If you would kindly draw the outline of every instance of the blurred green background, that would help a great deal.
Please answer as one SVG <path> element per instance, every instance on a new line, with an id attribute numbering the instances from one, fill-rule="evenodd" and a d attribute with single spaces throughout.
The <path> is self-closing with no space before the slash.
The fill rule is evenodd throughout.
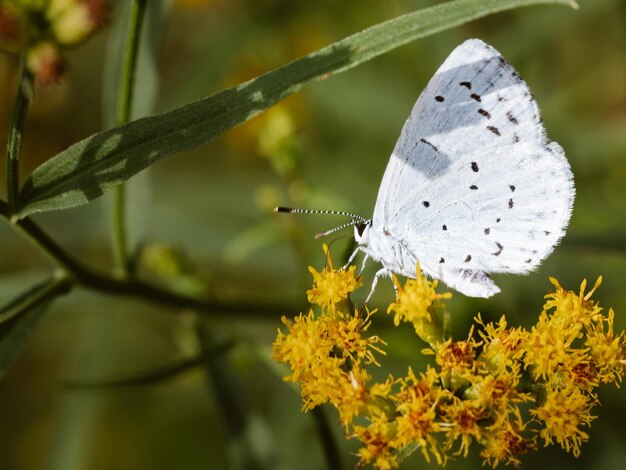
<path id="1" fill-rule="evenodd" d="M 143 249 L 144 267 L 188 290 L 198 289 L 197 276 L 207 281 L 201 287 L 224 301 L 278 302 L 293 306 L 293 311 L 277 311 L 274 316 L 217 317 L 201 324 L 212 340 L 235 340 L 228 353 L 211 362 L 209 379 L 201 366 L 162 383 L 110 391 L 65 391 L 59 381 L 111 377 L 154 369 L 198 351 L 197 319 L 192 314 L 78 289 L 53 304 L 0 384 L 0 469 L 183 469 L 238 468 L 230 458 L 248 451 L 269 469 L 324 469 L 324 459 L 312 414 L 301 414 L 298 390 L 279 380 L 285 371 L 271 365 L 269 351 L 282 315 L 293 316 L 303 304 L 310 280 L 306 265 L 324 266 L 321 245 L 312 235 L 344 220 L 327 217 L 276 216 L 270 209 L 276 204 L 349 210 L 370 217 L 385 166 L 406 117 L 423 87 L 449 52 L 466 38 L 477 37 L 495 46 L 528 83 L 538 101 L 549 137 L 564 146 L 575 176 L 577 194 L 572 221 L 563 243 L 538 271 L 525 277 L 496 276 L 503 293 L 490 300 L 467 299 L 457 293 L 449 304 L 457 339 L 465 336 L 477 311 L 490 320 L 505 314 L 512 325 L 534 324 L 553 275 L 567 288 L 577 290 L 582 279 L 605 278 L 595 298 L 616 311 L 616 329 L 626 329 L 626 3 L 621 0 L 580 0 L 578 11 L 556 6 L 532 7 L 500 14 L 417 41 L 350 71 L 315 84 L 251 121 L 197 150 L 162 161 L 132 181 L 132 236 Z M 165 4 L 147 29 L 158 60 L 157 75 L 151 74 L 151 62 L 143 61 L 139 84 L 143 111 L 149 110 L 153 92 L 156 111 L 167 110 L 250 78 L 385 19 L 440 2 L 420 0 L 294 2 L 286 0 L 180 0 Z M 28 118 L 24 148 L 23 174 L 72 143 L 104 128 L 111 101 L 102 94 L 108 31 L 69 54 L 70 71 L 64 82 L 39 91 Z M 626 395 L 623 390 L 602 387 L 589 440 L 578 460 L 555 446 L 524 457 L 525 468 L 554 465 L 571 468 L 622 469 L 626 460 Z M 79 208 L 35 217 L 72 253 L 94 266 L 111 267 L 106 202 L 97 201 Z M 5 302 L 50 272 L 47 262 L 4 224 L 0 228 L 0 299 Z M 397 328 L 382 314 L 374 320 L 374 330 L 390 344 L 384 373 L 419 367 L 421 345 L 408 327 Z M 0 54 L 0 145 L 5 145 L 17 76 L 16 59 Z M 341 446 L 344 469 L 354 467 L 353 445 L 341 438 L 334 410 L 324 409 Z M 372 304 L 384 306 L 394 294 L 389 281 L 382 281 Z M 479 457 L 449 461 L 448 469 L 482 469 Z M 349 238 L 335 237 L 331 252 L 339 261 L 349 246 Z M 417 453 L 402 468 L 430 468 Z M 372 263 L 365 273 L 366 285 L 376 268 Z M 123 15 L 117 8 L 110 32 Z M 241 419 L 233 421 L 232 410 L 242 410 Z"/>

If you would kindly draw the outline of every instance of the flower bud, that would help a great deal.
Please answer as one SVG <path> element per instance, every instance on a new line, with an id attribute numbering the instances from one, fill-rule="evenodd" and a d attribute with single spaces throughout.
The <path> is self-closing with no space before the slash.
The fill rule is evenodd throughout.
<path id="1" fill-rule="evenodd" d="M 35 76 L 40 85 L 45 86 L 59 81 L 65 71 L 65 62 L 58 47 L 54 44 L 49 42 L 42 42 L 29 49 L 26 58 L 26 64 L 28 68 Z"/>
<path id="2" fill-rule="evenodd" d="M 60 45 L 69 46 L 75 45 L 81 43 L 93 33 L 106 24 L 109 14 L 109 7 L 106 0 L 51 0 L 48 7 L 46 14 L 51 23 L 52 32 L 56 40 Z"/>

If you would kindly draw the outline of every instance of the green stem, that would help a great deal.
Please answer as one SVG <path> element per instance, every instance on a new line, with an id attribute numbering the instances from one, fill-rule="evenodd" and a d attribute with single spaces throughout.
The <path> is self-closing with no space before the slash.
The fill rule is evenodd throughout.
<path id="1" fill-rule="evenodd" d="M 126 42 L 126 48 L 118 99 L 116 117 L 116 125 L 120 126 L 129 122 L 131 118 L 132 107 L 135 85 L 136 67 L 142 26 L 145 13 L 147 0 L 133 0 L 131 5 L 128 34 Z M 113 188 L 111 199 L 111 211 L 112 245 L 114 259 L 118 270 L 123 277 L 128 277 L 132 271 L 132 258 L 128 248 L 128 238 L 126 220 L 126 193 L 124 183 Z"/>
<path id="2" fill-rule="evenodd" d="M 86 390 L 97 390 L 121 388 L 159 384 L 174 378 L 192 369 L 206 365 L 207 362 L 231 350 L 234 342 L 226 341 L 212 347 L 193 357 L 183 359 L 172 364 L 147 371 L 142 371 L 115 377 L 83 380 L 68 380 L 61 382 L 62 388 Z"/>
<path id="3" fill-rule="evenodd" d="M 33 76 L 23 63 L 21 76 L 16 96 L 8 139 L 7 150 L 6 172 L 7 178 L 7 193 L 10 210 L 12 214 L 16 212 L 17 208 L 17 200 L 19 192 L 19 167 L 22 145 L 24 124 L 29 105 L 33 95 Z"/>
<path id="4" fill-rule="evenodd" d="M 11 225 L 14 229 L 27 239 L 53 262 L 61 268 L 69 277 L 69 282 L 103 293 L 131 297 L 145 300 L 163 306 L 173 307 L 179 311 L 183 309 L 192 309 L 204 314 L 234 316 L 259 316 L 275 317 L 282 312 L 288 312 L 297 310 L 294 306 L 278 305 L 261 306 L 245 302 L 234 304 L 226 304 L 203 298 L 182 295 L 149 283 L 133 279 L 121 279 L 92 269 L 84 265 L 69 254 L 40 227 L 31 219 L 26 217 L 15 221 Z M 0 199 L 0 216 L 10 221 L 11 215 L 7 203 Z"/>
<path id="5" fill-rule="evenodd" d="M 11 304 L 3 309 L 0 313 L 0 324 L 3 323 L 24 312 L 30 311 L 38 306 L 47 302 L 60 295 L 67 293 L 71 288 L 71 281 L 63 271 L 56 271 L 54 275 L 47 280 L 28 295 L 21 297 Z"/>
<path id="6" fill-rule="evenodd" d="M 342 470 L 341 455 L 337 446 L 329 420 L 321 406 L 316 406 L 312 411 L 316 426 L 318 435 L 323 449 L 328 470 Z"/>

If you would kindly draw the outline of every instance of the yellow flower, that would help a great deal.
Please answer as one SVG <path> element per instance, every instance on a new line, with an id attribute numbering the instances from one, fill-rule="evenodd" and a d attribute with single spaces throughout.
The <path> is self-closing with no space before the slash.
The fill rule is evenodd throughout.
<path id="1" fill-rule="evenodd" d="M 614 314 L 611 309 L 606 317 L 601 307 L 590 298 L 602 279 L 587 293 L 584 280 L 578 293 L 566 291 L 552 278 L 556 290 L 545 297 L 546 302 L 535 326 L 530 330 L 509 327 L 504 315 L 495 323 L 485 323 L 478 314 L 475 320 L 481 330 L 475 340 L 472 327 L 465 341 L 444 340 L 437 309 L 450 294 L 436 294 L 437 281 L 429 281 L 417 267 L 417 278 L 399 287 L 396 301 L 389 306 L 388 312 L 395 312 L 394 323 L 411 322 L 417 334 L 430 345 L 422 353 L 434 354 L 435 367 L 427 365 L 423 373 L 414 373 L 410 367 L 405 378 L 395 379 L 390 375 L 382 382 L 373 379 L 367 366 L 379 366 L 374 353 L 384 354 L 386 343 L 376 336 L 366 336 L 373 311 L 353 309 L 348 295 L 362 284 L 351 266 L 347 271 L 335 271 L 325 246 L 329 266 L 320 272 L 310 267 L 315 285 L 307 292 L 309 301 L 321 307 L 322 313 L 317 319 L 312 311 L 291 321 L 283 318 L 288 333 L 279 332 L 274 344 L 274 359 L 289 364 L 292 372 L 285 380 L 300 381 L 304 411 L 327 402 L 336 408 L 347 435 L 360 441 L 359 465 L 370 464 L 379 469 L 394 469 L 407 457 L 419 449 L 426 461 L 445 465 L 450 452 L 467 457 L 473 441 L 482 446 L 480 453 L 484 463 L 495 467 L 501 463 L 520 465 L 520 456 L 535 448 L 537 437 L 542 438 L 546 446 L 555 442 L 577 456 L 588 435 L 582 430 L 594 420 L 590 410 L 597 402 L 595 390 L 601 383 L 620 382 L 626 368 L 626 335 L 613 332 Z"/>
<path id="2" fill-rule="evenodd" d="M 600 380 L 604 383 L 609 383 L 614 382 L 619 383 L 626 372 L 626 337 L 623 331 L 617 335 L 613 332 L 614 312 L 610 308 L 608 316 L 600 321 L 593 324 L 587 334 L 585 344 L 589 349 L 589 353 L 595 367 L 595 372 Z"/>
<path id="3" fill-rule="evenodd" d="M 395 398 L 398 403 L 397 409 L 398 415 L 396 419 L 397 427 L 395 436 L 393 440 L 393 446 L 400 450 L 408 446 L 417 445 L 428 463 L 430 460 L 431 453 L 441 466 L 445 460 L 439 448 L 439 443 L 434 434 L 441 432 L 442 428 L 438 420 L 436 409 L 437 404 L 442 398 L 446 399 L 450 397 L 450 392 L 439 387 L 439 378 L 437 372 L 430 367 L 419 379 L 410 368 L 407 377 L 399 380 L 401 390 Z"/>
<path id="4" fill-rule="evenodd" d="M 365 445 L 356 453 L 360 458 L 359 466 L 371 463 L 380 470 L 387 470 L 393 468 L 397 468 L 399 463 L 395 453 L 396 449 L 391 446 L 390 442 L 395 432 L 396 423 L 388 421 L 386 415 L 382 414 L 372 418 L 374 419 L 366 426 L 357 425 L 353 427 L 353 433 L 352 437 L 356 438 Z"/>
<path id="5" fill-rule="evenodd" d="M 486 431 L 483 425 L 484 420 L 488 418 L 487 410 L 472 400 L 464 400 L 454 397 L 452 401 L 442 406 L 442 414 L 445 428 L 448 438 L 447 449 L 451 448 L 460 438 L 460 444 L 456 455 L 463 455 L 463 457 L 467 457 L 472 440 L 481 441 Z"/>
<path id="6" fill-rule="evenodd" d="M 382 393 L 378 391 L 372 391 L 367 387 L 371 377 L 362 365 L 377 364 L 373 351 L 384 353 L 376 344 L 385 344 L 376 336 L 366 337 L 362 336 L 370 324 L 368 317 L 364 318 L 356 311 L 352 317 L 335 319 L 325 315 L 317 319 L 311 310 L 307 316 L 300 315 L 292 322 L 283 317 L 283 323 L 288 329 L 287 335 L 279 330 L 273 345 L 273 357 L 276 361 L 289 364 L 292 373 L 283 380 L 300 382 L 304 411 L 309 410 L 328 401 L 339 410 L 341 422 L 348 425 L 356 414 L 362 413 L 373 394 Z"/>
<path id="7" fill-rule="evenodd" d="M 328 266 L 324 268 L 321 272 L 316 271 L 313 267 L 308 267 L 313 277 L 314 283 L 313 288 L 307 291 L 308 302 L 321 306 L 323 312 L 328 313 L 336 313 L 340 315 L 345 311 L 348 306 L 347 303 L 349 294 L 358 288 L 362 282 L 360 278 L 355 275 L 356 266 L 351 266 L 346 270 L 334 270 L 328 247 L 324 245 L 324 251 L 327 257 Z"/>
<path id="8" fill-rule="evenodd" d="M 479 333 L 484 345 L 479 358 L 483 366 L 490 372 L 496 373 L 512 366 L 524 354 L 521 345 L 524 337 L 522 328 L 507 328 L 507 323 L 506 319 L 503 315 L 497 324 L 491 323 L 485 324 L 479 313 L 475 319 L 476 323 L 483 326 Z"/>
<path id="9" fill-rule="evenodd" d="M 547 447 L 554 440 L 567 451 L 578 457 L 580 453 L 580 444 L 588 439 L 588 434 L 581 430 L 580 426 L 589 426 L 594 417 L 589 413 L 595 401 L 594 398 L 582 392 L 579 388 L 572 386 L 566 389 L 555 389 L 548 386 L 544 403 L 539 408 L 529 410 L 537 420 L 543 421 L 546 427 L 539 432 Z"/>
<path id="10" fill-rule="evenodd" d="M 401 321 L 411 322 L 419 336 L 432 347 L 438 342 L 442 341 L 442 327 L 434 309 L 443 306 L 441 300 L 451 298 L 451 292 L 439 294 L 435 290 L 438 284 L 437 280 L 430 281 L 421 271 L 419 264 L 416 264 L 416 278 L 407 280 L 404 286 L 400 285 L 394 275 L 393 280 L 397 290 L 396 302 L 389 305 L 387 312 L 395 311 L 394 323 L 397 327 Z"/>
<path id="11" fill-rule="evenodd" d="M 435 360 L 440 369 L 440 376 L 444 386 L 455 390 L 466 388 L 472 381 L 476 367 L 475 358 L 477 345 L 471 338 L 466 341 L 455 341 L 449 340 L 442 344 L 437 345 Z"/>
<path id="12" fill-rule="evenodd" d="M 326 340 L 326 324 L 315 319 L 313 311 L 309 311 L 308 315 L 301 314 L 292 321 L 283 316 L 282 321 L 284 325 L 288 327 L 288 334 L 284 334 L 279 328 L 277 337 L 273 344 L 273 358 L 279 362 L 288 363 L 293 373 L 283 379 L 294 382 L 306 378 L 312 368 L 312 364 L 318 355 L 328 355 L 330 346 Z"/>
<path id="13" fill-rule="evenodd" d="M 502 462 L 508 465 L 512 465 L 517 468 L 521 467 L 521 461 L 519 457 L 535 447 L 533 441 L 529 441 L 523 437 L 521 433 L 524 429 L 524 424 L 519 416 L 513 421 L 507 420 L 503 426 L 499 427 L 494 431 L 488 433 L 482 443 L 483 447 L 480 454 L 485 460 L 485 462 L 495 468 Z"/>
<path id="14" fill-rule="evenodd" d="M 556 288 L 555 292 L 547 294 L 544 298 L 548 299 L 544 306 L 544 311 L 549 312 L 553 310 L 550 314 L 553 322 L 557 323 L 566 331 L 569 324 L 572 328 L 577 328 L 577 325 L 587 325 L 592 321 L 597 320 L 601 315 L 601 309 L 597 303 L 590 301 L 591 296 L 600 285 L 603 277 L 599 276 L 590 292 L 585 294 L 587 283 L 586 279 L 582 281 L 579 293 L 564 290 L 556 279 L 551 277 L 550 281 Z"/>

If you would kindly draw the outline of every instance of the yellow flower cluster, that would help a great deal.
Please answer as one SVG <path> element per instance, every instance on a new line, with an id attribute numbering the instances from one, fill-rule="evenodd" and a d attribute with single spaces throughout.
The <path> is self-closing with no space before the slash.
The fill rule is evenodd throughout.
<path id="1" fill-rule="evenodd" d="M 42 85 L 53 83 L 60 79 L 64 72 L 65 66 L 62 50 L 82 43 L 107 22 L 109 14 L 109 6 L 107 0 L 1 0 L 0 5 L 0 47 L 10 52 L 21 54 L 25 57 L 26 66 Z"/>
<path id="2" fill-rule="evenodd" d="M 367 369 L 380 366 L 373 353 L 384 354 L 385 341 L 376 336 L 368 336 L 372 311 L 353 308 L 349 297 L 361 284 L 352 267 L 345 270 L 334 270 L 327 247 L 323 247 L 329 261 L 321 273 L 310 267 L 315 286 L 307 292 L 309 301 L 318 307 L 292 320 L 282 319 L 288 331 L 279 331 L 273 346 L 275 360 L 288 364 L 292 372 L 285 380 L 300 382 L 304 411 L 327 402 L 336 407 L 347 436 L 359 440 L 362 446 L 358 452 L 361 464 L 371 464 L 380 469 L 395 468 L 409 455 L 419 450 L 425 459 L 443 465 L 450 455 L 467 457 L 473 443 L 481 446 L 480 455 L 492 468 L 501 463 L 519 465 L 521 455 L 537 447 L 537 437 L 542 438 L 545 446 L 556 442 L 567 451 L 579 456 L 581 443 L 589 438 L 584 430 L 593 419 L 591 409 L 598 401 L 594 389 L 602 383 L 619 383 L 626 370 L 626 335 L 613 332 L 613 310 L 606 315 L 591 297 L 601 280 L 587 294 L 584 280 L 579 293 L 566 291 L 552 278 L 556 291 L 548 294 L 537 324 L 529 330 L 509 327 L 504 316 L 496 323 L 486 323 L 476 316 L 477 336 L 472 328 L 466 340 L 444 339 L 440 317 L 444 306 L 442 301 L 451 295 L 436 293 L 437 281 L 429 281 L 417 267 L 415 280 L 409 280 L 401 287 L 394 278 L 398 292 L 396 301 L 388 307 L 397 325 L 401 320 L 413 323 L 416 332 L 430 347 L 424 351 L 434 355 L 435 366 L 426 365 L 423 372 L 416 373 L 409 367 L 406 377 L 395 378 L 390 375 L 384 382 L 375 382 Z"/>

